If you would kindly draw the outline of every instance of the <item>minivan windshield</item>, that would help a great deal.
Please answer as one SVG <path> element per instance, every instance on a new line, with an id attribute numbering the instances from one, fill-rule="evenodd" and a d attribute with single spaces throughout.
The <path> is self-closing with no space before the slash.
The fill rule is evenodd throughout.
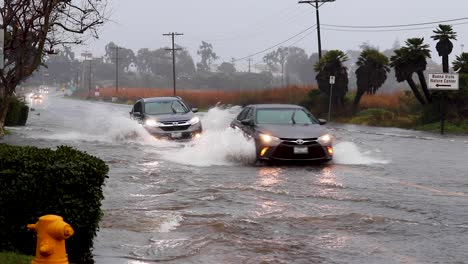
<path id="1" fill-rule="evenodd" d="M 311 118 L 310 114 L 301 109 L 258 109 L 256 113 L 256 124 L 264 124 L 287 125 L 292 125 L 296 124 L 303 125 L 313 124 L 317 124 L 314 118 Z"/>
<path id="2" fill-rule="evenodd" d="M 169 100 L 167 101 L 161 101 L 149 102 L 145 103 L 145 113 L 152 115 L 169 114 L 180 114 L 189 112 L 188 108 L 182 103 L 180 101 L 174 100 Z"/>

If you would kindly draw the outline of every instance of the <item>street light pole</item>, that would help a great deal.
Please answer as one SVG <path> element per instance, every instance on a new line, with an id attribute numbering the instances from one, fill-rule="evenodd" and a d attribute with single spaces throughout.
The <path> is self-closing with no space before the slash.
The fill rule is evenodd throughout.
<path id="1" fill-rule="evenodd" d="M 302 4 L 309 4 L 314 7 L 315 7 L 316 11 L 316 19 L 317 27 L 318 45 L 318 52 L 319 58 L 320 60 L 322 56 L 321 41 L 320 24 L 319 9 L 324 3 L 329 2 L 333 2 L 336 0 L 310 0 L 306 1 L 300 1 L 297 3 Z"/>

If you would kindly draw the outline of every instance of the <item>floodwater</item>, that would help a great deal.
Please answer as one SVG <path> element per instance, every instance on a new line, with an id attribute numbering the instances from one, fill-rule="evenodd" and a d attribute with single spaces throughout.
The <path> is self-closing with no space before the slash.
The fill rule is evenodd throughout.
<path id="1" fill-rule="evenodd" d="M 129 106 L 78 101 L 51 96 L 42 103 L 35 106 L 26 127 L 16 129 L 2 141 L 12 144 L 45 147 L 69 145 L 102 158 L 110 167 L 103 204 L 104 216 L 95 244 L 94 255 L 99 264 L 189 263 L 468 263 L 468 137 L 438 135 L 405 130 L 331 124 L 327 125 L 335 137 L 335 157 L 333 162 L 319 166 L 292 165 L 260 166 L 253 163 L 253 144 L 227 127 L 239 108 L 214 108 L 201 117 L 206 132 L 200 140 L 187 143 L 157 141 L 147 134 L 142 127 L 128 118 Z"/>

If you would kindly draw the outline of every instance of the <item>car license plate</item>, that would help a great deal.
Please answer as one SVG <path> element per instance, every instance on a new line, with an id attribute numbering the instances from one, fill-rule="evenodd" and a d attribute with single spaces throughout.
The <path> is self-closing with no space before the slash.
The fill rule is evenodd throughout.
<path id="1" fill-rule="evenodd" d="M 294 154 L 308 154 L 308 148 L 306 147 L 294 147 Z"/>
<path id="2" fill-rule="evenodd" d="M 171 137 L 174 138 L 181 138 L 182 137 L 182 133 L 180 132 L 174 132 L 176 133 L 171 133 Z"/>

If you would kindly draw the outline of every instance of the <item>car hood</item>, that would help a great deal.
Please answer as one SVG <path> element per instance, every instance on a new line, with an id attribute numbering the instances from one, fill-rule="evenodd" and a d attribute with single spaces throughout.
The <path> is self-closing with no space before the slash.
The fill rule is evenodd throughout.
<path id="1" fill-rule="evenodd" d="M 281 138 L 300 139 L 313 138 L 317 138 L 327 133 L 327 130 L 323 127 L 317 124 L 310 125 L 257 125 L 256 130 L 259 132 L 269 134 L 276 137 Z"/>
<path id="2" fill-rule="evenodd" d="M 147 114 L 147 117 L 158 121 L 160 122 L 179 121 L 185 121 L 189 120 L 195 116 L 192 112 L 187 112 L 189 113 L 177 114 L 167 114 L 155 115 L 151 115 Z"/>

